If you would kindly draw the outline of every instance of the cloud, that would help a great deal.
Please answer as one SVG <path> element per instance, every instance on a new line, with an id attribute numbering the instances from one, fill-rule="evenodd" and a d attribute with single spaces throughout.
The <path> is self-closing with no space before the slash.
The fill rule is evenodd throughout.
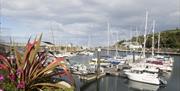
<path id="1" fill-rule="evenodd" d="M 174 12 L 170 14 L 169 15 L 173 17 L 179 17 L 180 15 L 180 11 L 175 11 L 177 12 Z"/>
<path id="2" fill-rule="evenodd" d="M 154 18 L 157 22 L 157 31 L 163 30 L 171 28 L 177 27 L 179 23 L 178 23 L 177 19 L 180 15 L 178 11 L 180 5 L 178 0 L 155 0 L 157 1 L 151 0 L 110 0 L 112 1 L 106 0 L 2 0 L 1 7 L 1 11 L 2 19 L 5 19 L 0 23 L 2 23 L 2 27 L 6 27 L 11 29 L 11 35 L 18 36 L 22 36 L 20 37 L 26 36 L 35 35 L 42 32 L 48 37 L 43 38 L 46 40 L 51 40 L 50 37 L 52 37 L 51 31 L 53 31 L 57 41 L 62 40 L 60 41 L 78 42 L 74 40 L 77 40 L 84 44 L 87 43 L 88 35 L 90 35 L 93 37 L 92 40 L 95 41 L 94 45 L 104 45 L 107 41 L 107 22 L 111 23 L 111 32 L 119 32 L 119 38 L 122 39 L 129 38 L 131 34 L 129 32 L 133 32 L 135 27 L 138 27 L 138 29 L 142 34 L 144 30 L 145 11 L 148 10 L 149 12 L 149 27 L 151 24 Z M 9 29 L 5 31 L 10 31 Z"/>

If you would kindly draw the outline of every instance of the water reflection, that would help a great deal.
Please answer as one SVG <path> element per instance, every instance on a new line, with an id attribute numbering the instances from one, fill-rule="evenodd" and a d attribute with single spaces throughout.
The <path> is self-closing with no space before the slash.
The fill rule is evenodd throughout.
<path id="1" fill-rule="evenodd" d="M 77 86 L 76 87 L 76 91 L 180 91 L 180 85 L 179 87 L 180 81 L 180 73 L 179 68 L 180 70 L 180 56 L 174 56 L 175 60 L 173 70 L 173 72 L 169 72 L 162 74 L 165 78 L 166 80 L 167 78 L 168 83 L 166 87 L 161 87 L 154 85 L 147 84 L 131 81 L 127 79 L 121 77 L 113 76 L 106 76 L 100 79 L 98 83 L 97 85 L 97 81 L 95 81 L 87 85 L 83 86 L 83 81 L 82 81 L 76 76 L 74 77 L 76 81 L 75 81 Z M 77 56 L 73 58 L 71 58 L 70 62 L 88 63 L 88 60 L 91 59 L 87 56 Z"/>
<path id="2" fill-rule="evenodd" d="M 76 91 L 120 91 L 121 88 L 121 91 L 164 91 L 162 90 L 166 87 L 162 87 L 158 85 L 154 85 L 138 82 L 126 79 L 126 78 L 119 77 L 107 76 L 105 77 L 104 77 L 100 79 L 88 84 L 88 85 L 82 87 L 81 86 L 79 90 Z"/>
<path id="3" fill-rule="evenodd" d="M 160 88 L 159 87 L 158 85 L 154 85 L 143 83 L 138 82 L 129 80 L 128 80 L 127 84 L 128 82 L 128 87 L 134 91 L 134 90 L 147 91 L 156 91 Z"/>
<path id="4" fill-rule="evenodd" d="M 166 80 L 167 78 L 167 80 L 170 79 L 170 78 L 172 74 L 172 72 L 166 72 L 162 74 L 163 78 L 164 76 Z"/>
<path id="5" fill-rule="evenodd" d="M 100 91 L 100 88 L 99 90 L 100 86 L 99 80 L 97 80 L 96 83 L 96 91 Z"/>

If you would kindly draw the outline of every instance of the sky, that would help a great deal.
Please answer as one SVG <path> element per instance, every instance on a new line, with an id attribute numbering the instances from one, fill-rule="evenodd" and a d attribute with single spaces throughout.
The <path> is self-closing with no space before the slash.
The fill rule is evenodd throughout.
<path id="1" fill-rule="evenodd" d="M 43 33 L 43 40 L 53 42 L 54 39 L 55 44 L 64 44 L 73 43 L 74 45 L 93 46 L 107 46 L 107 38 L 108 34 L 107 29 L 107 23 L 109 23 L 110 30 L 109 34 L 110 40 L 110 44 L 114 44 L 117 40 L 129 39 L 133 36 L 139 35 L 144 33 L 145 15 L 147 10 L 149 14 L 148 21 L 148 33 L 151 33 L 152 27 L 152 21 L 155 20 L 156 22 L 155 32 L 161 31 L 169 29 L 173 29 L 180 26 L 180 0 L 0 0 L 1 16 L 1 29 L 0 33 L 1 39 L 4 39 L 5 41 L 9 41 L 10 35 L 16 42 L 26 42 L 30 36 L 37 36 L 41 33 Z M 134 31 L 137 30 L 138 32 Z"/>

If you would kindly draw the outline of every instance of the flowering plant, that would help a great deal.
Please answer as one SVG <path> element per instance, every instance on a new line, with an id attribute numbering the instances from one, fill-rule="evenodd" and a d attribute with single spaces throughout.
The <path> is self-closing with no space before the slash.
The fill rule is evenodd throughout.
<path id="1" fill-rule="evenodd" d="M 36 39 L 32 42 L 31 43 L 29 38 L 29 40 L 25 47 L 25 51 L 24 53 L 20 53 L 15 46 L 14 48 L 13 46 L 13 53 L 14 53 L 13 57 L 5 57 L 5 56 L 1 54 L 0 57 L 0 71 L 2 71 L 6 74 L 0 74 L 0 83 L 7 83 L 13 86 L 10 87 L 15 87 L 15 89 L 20 90 L 28 91 L 35 90 L 40 90 L 48 88 L 56 88 L 64 90 L 67 87 L 61 84 L 54 83 L 51 81 L 51 77 L 59 75 L 57 76 L 61 77 L 61 75 L 66 75 L 70 80 L 70 85 L 73 85 L 73 81 L 71 76 L 67 70 L 66 66 L 60 61 L 64 61 L 62 59 L 58 58 L 55 57 L 50 64 L 48 61 L 50 57 L 48 51 L 44 50 L 39 50 L 41 49 L 40 46 L 42 35 L 42 33 L 38 40 L 35 38 Z M 55 68 L 61 68 L 64 70 L 60 72 L 54 72 Z M 6 87 L 2 87 L 0 84 L 0 88 L 2 91 L 2 89 L 6 90 Z"/>

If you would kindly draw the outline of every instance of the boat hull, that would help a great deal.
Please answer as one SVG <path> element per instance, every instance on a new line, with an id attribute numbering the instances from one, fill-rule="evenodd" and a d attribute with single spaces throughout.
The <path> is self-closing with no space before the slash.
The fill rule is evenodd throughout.
<path id="1" fill-rule="evenodd" d="M 159 78 L 156 77 L 156 76 L 144 74 L 139 74 L 128 72 L 125 73 L 130 80 L 132 80 L 145 83 L 157 85 L 160 85 L 160 81 Z"/>

